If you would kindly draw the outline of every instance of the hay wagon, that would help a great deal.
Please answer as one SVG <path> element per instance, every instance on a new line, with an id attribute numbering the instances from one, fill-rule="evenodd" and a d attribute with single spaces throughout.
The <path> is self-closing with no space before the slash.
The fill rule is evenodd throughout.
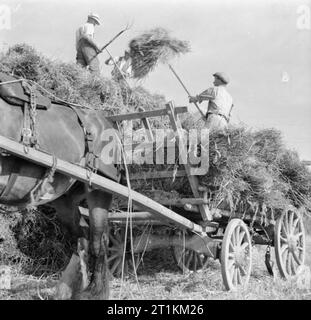
<path id="1" fill-rule="evenodd" d="M 110 229 L 109 262 L 111 273 L 120 274 L 123 266 L 124 253 L 136 259 L 129 258 L 136 269 L 140 261 L 140 256 L 143 252 L 157 248 L 164 248 L 171 247 L 177 265 L 183 270 L 197 271 L 205 267 L 209 258 L 219 259 L 221 263 L 221 269 L 224 285 L 227 290 L 233 290 L 248 283 L 251 274 L 252 248 L 254 244 L 266 245 L 267 249 L 265 258 L 268 270 L 272 272 L 270 261 L 270 247 L 274 247 L 277 265 L 282 277 L 288 278 L 296 274 L 299 266 L 303 265 L 305 256 L 305 233 L 301 215 L 295 208 L 291 208 L 281 213 L 276 222 L 265 224 L 259 219 L 247 213 L 232 212 L 221 208 L 214 209 L 208 207 L 208 191 L 206 187 L 200 186 L 198 176 L 191 174 L 190 165 L 184 164 L 181 171 L 142 172 L 129 176 L 130 181 L 136 181 L 140 179 L 165 179 L 178 176 L 186 178 L 193 194 L 191 198 L 170 199 L 163 190 L 154 190 L 152 195 L 146 196 L 125 186 L 94 173 L 90 178 L 88 170 L 78 165 L 57 159 L 56 170 L 63 174 L 84 182 L 91 182 L 93 187 L 112 193 L 121 200 L 118 211 L 110 212 L 109 219 L 114 228 Z M 180 125 L 179 114 L 187 112 L 187 107 L 174 107 L 173 103 L 168 103 L 164 109 L 107 117 L 117 124 L 125 120 L 140 119 L 148 130 L 151 143 L 153 138 L 148 119 L 153 117 L 168 116 L 176 137 L 180 139 Z M 25 154 L 23 145 L 1 136 L 0 141 L 0 147 L 10 153 L 46 167 L 55 167 L 55 160 L 52 155 L 31 148 Z M 144 232 L 146 224 L 166 232 L 151 233 Z M 129 221 L 141 232 L 126 232 Z M 87 209 L 81 207 L 80 211 L 87 220 L 88 213 Z M 129 197 L 134 207 L 129 212 L 128 201 Z M 179 148 L 184 148 L 180 143 Z"/>

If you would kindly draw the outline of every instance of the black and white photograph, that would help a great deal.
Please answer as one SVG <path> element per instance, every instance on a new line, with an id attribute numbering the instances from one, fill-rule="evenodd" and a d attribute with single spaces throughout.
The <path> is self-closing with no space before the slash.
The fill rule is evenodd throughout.
<path id="1" fill-rule="evenodd" d="M 209 300 L 311 300 L 311 0 L 0 0 L 0 300 L 113 300 L 103 310 L 103 316 L 137 318 L 150 316 L 207 316 Z"/>

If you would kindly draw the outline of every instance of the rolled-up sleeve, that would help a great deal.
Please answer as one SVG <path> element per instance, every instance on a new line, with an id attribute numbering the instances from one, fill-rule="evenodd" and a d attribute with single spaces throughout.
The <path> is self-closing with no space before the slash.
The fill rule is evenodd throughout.
<path id="1" fill-rule="evenodd" d="M 202 98 L 208 99 L 212 100 L 216 98 L 216 92 L 215 88 L 211 87 L 212 88 L 209 88 L 202 92 L 199 96 Z"/>

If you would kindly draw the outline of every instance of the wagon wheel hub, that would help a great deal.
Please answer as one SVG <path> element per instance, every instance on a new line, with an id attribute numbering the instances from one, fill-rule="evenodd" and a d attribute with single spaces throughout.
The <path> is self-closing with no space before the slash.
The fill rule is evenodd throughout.
<path id="1" fill-rule="evenodd" d="M 245 263 L 247 256 L 246 258 L 246 254 L 244 250 L 240 247 L 236 248 L 234 256 L 235 262 L 238 267 L 242 267 Z"/>
<path id="2" fill-rule="evenodd" d="M 296 251 L 297 247 L 299 244 L 299 239 L 297 239 L 297 237 L 293 235 L 289 235 L 287 239 L 288 243 L 288 247 L 291 252 L 292 252 Z"/>

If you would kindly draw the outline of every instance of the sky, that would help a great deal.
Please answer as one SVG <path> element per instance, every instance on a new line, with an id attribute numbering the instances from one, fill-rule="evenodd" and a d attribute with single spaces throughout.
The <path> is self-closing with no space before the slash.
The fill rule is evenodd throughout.
<path id="1" fill-rule="evenodd" d="M 88 13 L 95 12 L 99 14 L 103 23 L 96 30 L 95 40 L 102 46 L 129 23 L 133 24 L 130 29 L 108 47 L 112 55 L 122 55 L 130 40 L 141 33 L 155 27 L 167 28 L 175 38 L 190 41 L 191 52 L 174 59 L 170 62 L 192 95 L 197 94 L 211 86 L 213 79 L 212 74 L 219 70 L 228 74 L 231 80 L 228 89 L 234 100 L 234 106 L 232 122 L 254 128 L 276 128 L 282 131 L 287 146 L 298 151 L 302 159 L 311 161 L 311 89 L 311 34 L 310 19 L 311 0 L 143 0 L 0 0 L 0 48 L 4 50 L 11 45 L 24 42 L 34 46 L 38 51 L 52 58 L 67 61 L 75 61 L 75 30 L 85 22 Z M 141 84 L 151 92 L 164 94 L 167 100 L 173 100 L 176 105 L 188 105 L 188 96 L 166 65 L 159 65 Z M 111 68 L 103 64 L 108 57 L 105 52 L 100 55 L 101 71 L 104 76 L 110 77 Z M 4 9 L 10 11 L 10 25 L 3 21 Z M 206 102 L 201 104 L 202 109 L 206 109 Z"/>

